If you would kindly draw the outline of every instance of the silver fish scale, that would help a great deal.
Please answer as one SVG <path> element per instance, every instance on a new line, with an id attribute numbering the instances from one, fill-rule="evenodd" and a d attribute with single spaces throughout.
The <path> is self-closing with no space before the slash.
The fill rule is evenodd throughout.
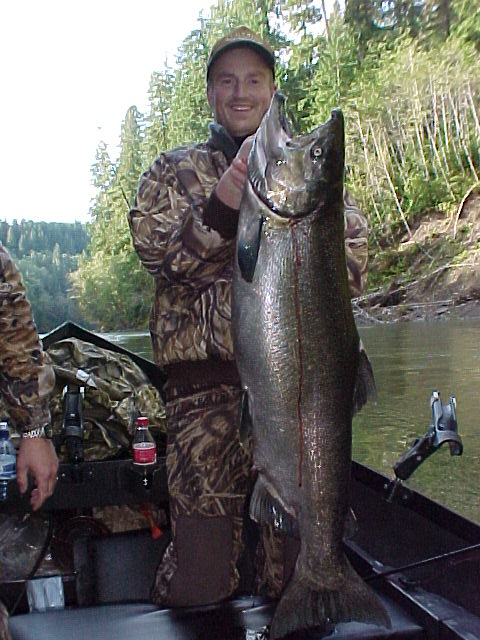
<path id="1" fill-rule="evenodd" d="M 335 267 L 328 255 L 326 260 L 318 248 L 330 244 L 331 227 L 314 222 L 311 216 L 293 225 L 271 230 L 262 236 L 254 281 L 249 285 L 236 278 L 235 289 L 234 315 L 240 326 L 237 343 L 240 347 L 237 359 L 242 382 L 248 387 L 252 421 L 254 425 L 254 463 L 274 485 L 285 502 L 298 514 L 300 509 L 309 511 L 313 505 L 311 491 L 314 487 L 318 494 L 314 502 L 323 513 L 331 507 L 325 503 L 331 496 L 323 481 L 323 476 L 333 457 L 319 454 L 333 448 L 335 452 L 335 467 L 339 467 L 338 455 L 342 453 L 347 463 L 343 464 L 342 486 L 335 490 L 343 496 L 335 501 L 335 517 L 340 545 L 346 504 L 348 474 L 343 473 L 350 460 L 350 415 L 338 406 L 348 404 L 348 395 L 353 393 L 354 359 L 345 356 L 357 346 L 354 326 L 346 326 L 344 309 L 335 309 L 332 304 L 332 292 L 321 285 L 319 274 Z M 316 535 L 319 544 L 324 544 L 325 538 L 320 529 Z M 320 427 L 331 422 L 337 426 L 334 431 Z M 325 419 L 329 413 L 334 413 L 326 424 Z M 244 301 L 240 308 L 236 305 L 240 298 Z M 332 362 L 336 370 L 341 369 L 341 375 L 336 375 Z M 300 471 L 300 455 L 304 462 Z M 301 423 L 303 427 L 303 437 L 301 442 Z M 312 525 L 316 519 L 307 518 Z M 298 407 L 301 393 L 300 414 Z M 350 338 L 345 345 L 345 336 Z M 339 418 L 343 414 L 343 425 Z"/>
<path id="2" fill-rule="evenodd" d="M 301 547 L 294 571 L 272 619 L 271 638 L 279 638 L 294 630 L 339 621 L 358 620 L 388 625 L 388 616 L 373 594 L 350 567 L 341 547 L 348 505 L 351 452 L 351 426 L 356 375 L 360 369 L 359 340 L 351 307 L 344 246 L 343 193 L 341 179 L 343 172 L 343 120 L 340 113 L 332 114 L 330 121 L 307 136 L 296 139 L 295 145 L 287 144 L 285 132 L 281 132 L 283 101 L 276 95 L 260 127 L 248 163 L 250 178 L 241 204 L 232 290 L 232 323 L 236 361 L 243 386 L 247 389 L 253 430 L 253 458 L 259 475 L 251 503 L 256 516 L 282 526 L 281 509 L 295 516 Z M 298 212 L 274 211 L 277 201 L 269 184 L 269 153 L 276 161 L 283 152 L 290 171 L 305 171 L 305 197 Z M 312 150 L 321 148 L 320 159 L 312 169 Z M 275 182 L 283 166 L 274 163 Z"/>

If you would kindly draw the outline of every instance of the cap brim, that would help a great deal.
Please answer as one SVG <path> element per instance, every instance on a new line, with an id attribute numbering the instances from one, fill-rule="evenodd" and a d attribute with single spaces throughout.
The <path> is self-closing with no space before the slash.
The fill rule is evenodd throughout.
<path id="1" fill-rule="evenodd" d="M 230 50 L 236 48 L 249 48 L 253 50 L 262 57 L 268 67 L 274 74 L 275 66 L 275 60 L 274 55 L 265 48 L 249 39 L 240 40 L 240 39 L 226 44 L 213 55 L 208 62 L 207 67 L 207 80 L 208 80 L 211 70 L 216 61 L 225 53 Z"/>

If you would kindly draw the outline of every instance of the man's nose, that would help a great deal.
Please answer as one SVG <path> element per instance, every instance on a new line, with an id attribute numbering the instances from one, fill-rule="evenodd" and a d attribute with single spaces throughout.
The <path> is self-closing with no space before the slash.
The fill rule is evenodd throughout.
<path id="1" fill-rule="evenodd" d="M 246 81 L 238 80 L 235 84 L 235 97 L 240 98 L 238 97 L 243 97 L 248 95 L 248 86 Z"/>

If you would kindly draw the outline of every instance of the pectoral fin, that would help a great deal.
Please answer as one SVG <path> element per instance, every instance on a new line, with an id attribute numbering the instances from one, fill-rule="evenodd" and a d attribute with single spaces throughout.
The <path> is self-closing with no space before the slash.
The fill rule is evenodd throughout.
<path id="1" fill-rule="evenodd" d="M 253 427 L 249 408 L 248 393 L 248 388 L 243 388 L 242 393 L 240 407 L 239 430 L 239 437 L 241 443 L 245 443 L 248 437 L 251 432 Z"/>
<path id="2" fill-rule="evenodd" d="M 367 401 L 376 402 L 376 387 L 372 368 L 362 342 L 360 340 L 359 349 L 358 360 L 354 394 L 353 403 L 353 413 L 358 412 L 364 405 Z"/>
<path id="3" fill-rule="evenodd" d="M 286 510 L 279 497 L 271 487 L 267 487 L 263 477 L 259 476 L 255 484 L 253 492 L 250 501 L 250 517 L 259 524 L 268 524 L 292 537 L 299 538 L 298 524 L 296 518 Z"/>
<path id="4" fill-rule="evenodd" d="M 242 277 L 247 282 L 252 282 L 257 261 L 261 240 L 262 227 L 264 222 L 264 216 L 258 218 L 257 224 L 253 224 L 248 228 L 245 227 L 239 230 L 237 237 L 237 257 L 238 263 Z"/>

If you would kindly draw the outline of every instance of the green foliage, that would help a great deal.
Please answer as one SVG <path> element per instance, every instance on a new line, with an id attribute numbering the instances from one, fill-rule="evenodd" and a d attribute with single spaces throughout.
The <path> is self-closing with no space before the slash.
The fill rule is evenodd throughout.
<path id="1" fill-rule="evenodd" d="M 22 220 L 20 224 L 15 221 L 10 225 L 4 221 L 0 222 L 0 240 L 10 253 L 20 271 L 38 330 L 42 333 L 48 332 L 66 320 L 82 322 L 76 300 L 72 295 L 71 272 L 76 271 L 79 254 L 86 249 L 89 239 L 85 226 L 78 222 L 73 224 L 36 222 Z"/>
<path id="2" fill-rule="evenodd" d="M 477 53 L 480 53 L 480 0 L 455 0 L 453 3 L 454 22 L 451 26 L 451 33 L 460 41 L 473 46 Z"/>
<path id="3" fill-rule="evenodd" d="M 410 38 L 400 38 L 395 48 L 384 57 L 378 71 L 370 78 L 361 78 L 356 87 L 356 107 L 349 131 L 357 134 L 357 139 L 348 137 L 348 152 L 352 190 L 381 233 L 399 217 L 408 231 L 408 220 L 420 211 L 430 208 L 447 206 L 459 202 L 470 185 L 478 180 L 478 110 L 480 85 L 471 67 L 473 52 L 472 47 L 459 48 L 452 38 L 428 51 Z"/>
<path id="4" fill-rule="evenodd" d="M 121 130 L 119 159 L 113 163 L 104 144 L 99 146 L 95 163 L 92 168 L 94 183 L 98 189 L 97 198 L 91 211 L 92 221 L 90 226 L 91 242 L 89 250 L 82 253 L 77 271 L 72 276 L 74 287 L 82 313 L 89 322 L 101 329 L 137 327 L 144 325 L 151 305 L 153 286 L 151 279 L 142 268 L 132 248 L 128 220 L 128 212 L 133 203 L 143 162 L 143 143 L 142 116 L 134 106 L 127 111 Z"/>
<path id="5" fill-rule="evenodd" d="M 75 288 L 79 297 L 81 311 L 86 320 L 101 330 L 137 327 L 143 326 L 150 310 L 153 293 L 153 280 L 142 267 L 133 251 L 125 249 L 119 253 L 111 254 L 101 251 L 95 252 L 88 260 L 84 255 L 79 270 L 73 275 Z"/>
<path id="6" fill-rule="evenodd" d="M 218 0 L 179 47 L 175 64 L 153 72 L 148 90 L 149 110 L 145 116 L 131 107 L 121 128 L 119 159 L 112 160 L 104 146 L 100 145 L 92 171 L 98 194 L 92 208 L 91 245 L 83 254 L 74 281 L 80 305 L 90 321 L 105 329 L 146 326 L 154 283 L 141 266 L 131 245 L 127 216 L 140 175 L 162 150 L 206 139 L 211 116 L 206 98 L 205 74 L 207 57 L 214 42 L 234 26 L 245 24 L 266 38 L 277 52 L 277 84 L 288 99 L 288 107 L 300 131 L 305 132 L 324 121 L 335 106 L 344 111 L 346 127 L 347 186 L 369 218 L 373 244 L 393 241 L 392 231 L 401 228 L 408 233 L 410 221 L 429 208 L 448 209 L 456 206 L 470 186 L 478 181 L 480 166 L 480 81 L 476 72 L 480 45 L 480 0 L 347 0 L 344 15 L 337 5 L 328 19 L 323 15 L 324 3 L 307 0 Z M 6 231 L 13 240 L 19 232 L 13 226 Z"/>
<path id="7" fill-rule="evenodd" d="M 178 51 L 175 70 L 167 67 L 159 72 L 152 73 L 149 89 L 150 109 L 145 117 L 133 107 L 128 112 L 122 127 L 119 159 L 111 161 L 106 146 L 100 144 L 92 171 L 98 193 L 91 211 L 92 221 L 90 226 L 91 244 L 88 251 L 82 255 L 77 272 L 74 276 L 74 285 L 82 312 L 90 322 L 103 329 L 146 326 L 153 296 L 153 280 L 142 267 L 132 247 L 128 223 L 128 211 L 133 202 L 140 175 L 162 150 L 207 138 L 211 116 L 206 97 L 206 64 L 209 52 L 214 42 L 232 27 L 246 24 L 273 41 L 278 41 L 270 31 L 267 17 L 274 4 L 271 0 L 257 0 L 253 13 L 251 0 L 219 1 L 217 6 L 212 8 L 210 17 L 199 19 L 200 27 L 192 32 L 183 42 Z"/>

